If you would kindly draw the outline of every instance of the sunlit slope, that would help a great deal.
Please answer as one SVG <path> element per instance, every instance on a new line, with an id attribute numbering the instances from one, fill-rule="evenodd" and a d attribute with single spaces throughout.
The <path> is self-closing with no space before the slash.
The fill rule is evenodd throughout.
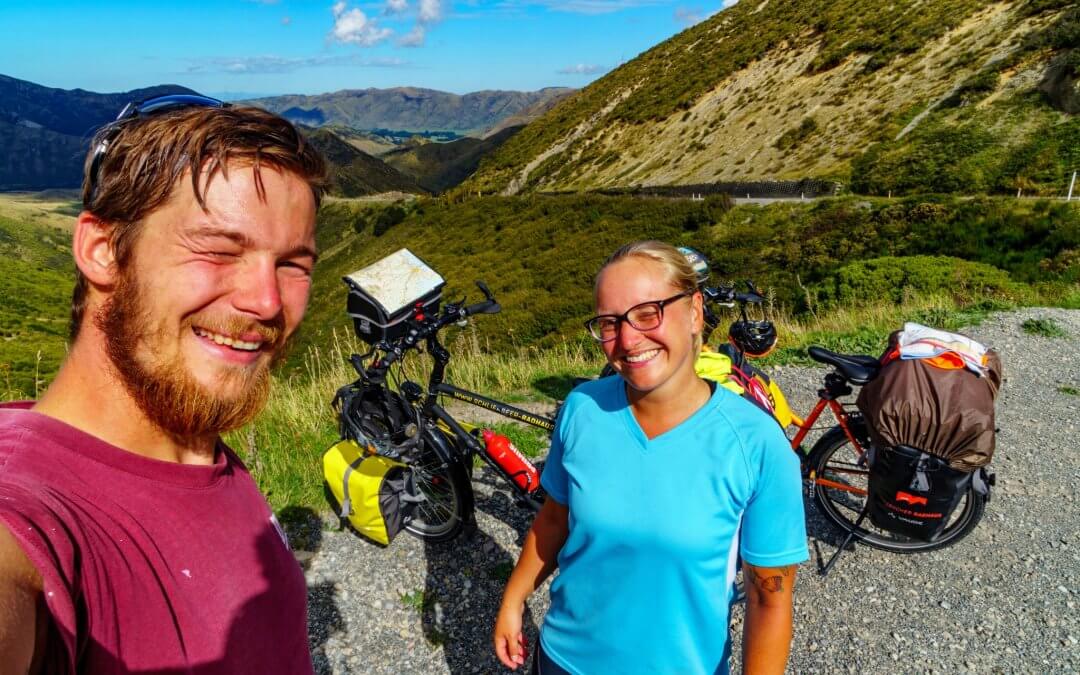
<path id="1" fill-rule="evenodd" d="M 0 394 L 5 398 L 30 397 L 51 378 L 64 354 L 74 270 L 70 251 L 71 225 L 78 207 L 66 202 L 43 201 L 22 195 L 1 195 L 0 200 L 0 255 L 3 259 L 3 272 L 0 276 L 0 356 Z"/>
<path id="2" fill-rule="evenodd" d="M 745 0 L 651 49 L 561 103 L 501 147 L 462 188 L 470 192 L 511 192 L 814 177 L 858 182 L 866 191 L 885 193 L 894 187 L 872 177 L 875 167 L 855 162 L 879 142 L 878 154 L 904 155 L 937 142 L 924 136 L 960 129 L 946 157 L 915 158 L 922 167 L 923 183 L 911 190 L 935 189 L 936 173 L 976 154 L 983 181 L 970 191 L 1015 191 L 1016 176 L 1031 189 L 1047 193 L 1062 189 L 1071 141 L 1080 141 L 1075 114 L 1080 107 L 1077 88 L 1080 10 L 1065 0 L 887 2 L 882 0 Z M 1048 134 L 1062 138 L 1052 149 L 1034 141 Z M 1008 162 L 1017 152 L 1028 157 Z"/>

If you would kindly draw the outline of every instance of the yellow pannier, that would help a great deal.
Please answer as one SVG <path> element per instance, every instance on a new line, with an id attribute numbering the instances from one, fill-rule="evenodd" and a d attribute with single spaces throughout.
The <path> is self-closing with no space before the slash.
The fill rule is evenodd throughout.
<path id="1" fill-rule="evenodd" d="M 416 503 L 424 499 L 417 494 L 411 469 L 403 463 L 375 453 L 374 446 L 363 447 L 351 440 L 340 440 L 323 455 L 324 478 L 334 510 L 358 533 L 375 542 L 385 546 L 407 525 Z"/>

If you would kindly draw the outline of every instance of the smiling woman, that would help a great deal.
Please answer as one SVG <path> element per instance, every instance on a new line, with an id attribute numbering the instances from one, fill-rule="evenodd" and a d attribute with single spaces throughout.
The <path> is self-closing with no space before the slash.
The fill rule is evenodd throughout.
<path id="1" fill-rule="evenodd" d="M 761 580 L 748 594 L 744 661 L 748 672 L 783 672 L 791 638 L 794 564 L 807 559 L 798 463 L 774 422 L 746 400 L 697 376 L 694 369 L 703 327 L 702 302 L 695 271 L 681 251 L 661 242 L 647 241 L 626 245 L 610 257 L 596 278 L 595 295 L 597 316 L 586 323 L 618 375 L 587 382 L 570 393 L 561 411 L 541 481 L 549 496 L 528 535 L 519 560 L 506 588 L 494 633 L 495 650 L 504 664 L 514 669 L 526 661 L 520 623 L 525 599 L 557 566 L 560 572 L 551 585 L 551 604 L 535 650 L 534 672 L 706 673 L 727 672 L 729 655 L 728 614 L 738 558 L 744 561 L 746 579 Z"/>

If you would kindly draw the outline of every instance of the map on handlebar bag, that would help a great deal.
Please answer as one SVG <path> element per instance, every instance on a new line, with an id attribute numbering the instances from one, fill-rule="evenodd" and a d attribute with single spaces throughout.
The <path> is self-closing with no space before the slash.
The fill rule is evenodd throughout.
<path id="1" fill-rule="evenodd" d="M 411 306 L 417 301 L 441 289 L 445 282 L 442 276 L 407 249 L 403 248 L 384 258 L 345 277 L 346 281 L 352 286 L 361 290 L 380 305 L 390 315 Z"/>

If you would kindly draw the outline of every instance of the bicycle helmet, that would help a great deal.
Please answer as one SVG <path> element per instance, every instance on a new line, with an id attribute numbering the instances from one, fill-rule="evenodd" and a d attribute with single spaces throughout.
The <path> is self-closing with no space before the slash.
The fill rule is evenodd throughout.
<path id="1" fill-rule="evenodd" d="M 709 263 L 703 254 L 696 250 L 685 246 L 682 246 L 677 249 L 684 255 L 696 274 L 698 287 L 703 286 L 709 278 L 710 274 Z"/>
<path id="2" fill-rule="evenodd" d="M 741 319 L 732 323 L 729 329 L 729 339 L 733 345 L 748 356 L 756 358 L 763 357 L 772 351 L 777 341 L 777 332 L 773 322 L 766 320 L 751 321 L 749 320 Z"/>

